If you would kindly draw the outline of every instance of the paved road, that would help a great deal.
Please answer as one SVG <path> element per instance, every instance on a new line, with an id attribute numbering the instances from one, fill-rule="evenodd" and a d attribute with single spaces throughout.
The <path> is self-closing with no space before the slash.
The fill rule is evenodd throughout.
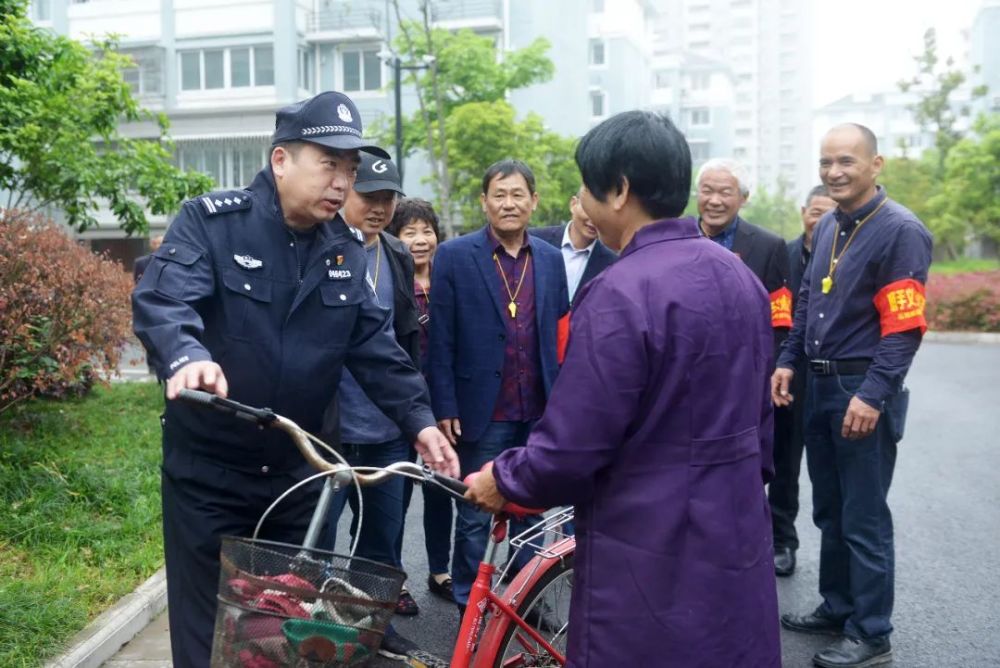
<path id="1" fill-rule="evenodd" d="M 1000 546 L 1000 345 L 924 344 L 909 377 L 912 396 L 906 436 L 900 446 L 895 479 L 890 498 L 896 524 L 897 578 L 894 644 L 895 666 L 906 668 L 981 668 L 1000 665 Z M 396 619 L 399 631 L 442 656 L 450 653 L 457 616 L 454 608 L 430 596 L 423 581 L 426 576 L 418 492 L 409 519 L 404 561 L 413 576 L 410 587 L 421 606 L 421 613 L 413 619 Z M 798 523 L 802 544 L 799 569 L 793 578 L 778 580 L 781 611 L 809 610 L 817 603 L 816 586 L 818 567 L 818 531 L 811 525 L 808 478 L 803 472 L 803 510 Z M 165 666 L 162 619 L 108 666 Z M 824 645 L 825 640 L 782 632 L 784 666 L 795 668 L 809 665 L 812 654 Z M 378 666 L 399 666 L 385 661 Z M 149 662 L 131 663 L 141 658 Z"/>

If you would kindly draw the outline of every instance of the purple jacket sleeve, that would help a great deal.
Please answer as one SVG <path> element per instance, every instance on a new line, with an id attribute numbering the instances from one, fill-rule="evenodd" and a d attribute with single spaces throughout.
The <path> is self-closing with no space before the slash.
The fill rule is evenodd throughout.
<path id="1" fill-rule="evenodd" d="M 506 451 L 495 460 L 494 472 L 499 490 L 507 499 L 530 506 L 547 507 L 580 503 L 591 496 L 596 475 L 611 464 L 633 421 L 647 382 L 647 324 L 641 296 L 626 294 L 608 287 L 605 281 L 597 279 L 583 289 L 571 316 L 571 334 L 566 356 L 544 414 L 524 447 Z"/>

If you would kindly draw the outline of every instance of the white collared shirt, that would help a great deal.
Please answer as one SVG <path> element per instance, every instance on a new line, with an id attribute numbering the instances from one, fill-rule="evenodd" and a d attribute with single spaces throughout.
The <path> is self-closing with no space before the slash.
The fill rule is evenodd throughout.
<path id="1" fill-rule="evenodd" d="M 596 240 L 583 249 L 575 249 L 570 238 L 569 227 L 571 223 L 564 226 L 564 233 L 561 245 L 561 249 L 566 269 L 569 300 L 572 301 L 577 290 L 595 244 Z"/>

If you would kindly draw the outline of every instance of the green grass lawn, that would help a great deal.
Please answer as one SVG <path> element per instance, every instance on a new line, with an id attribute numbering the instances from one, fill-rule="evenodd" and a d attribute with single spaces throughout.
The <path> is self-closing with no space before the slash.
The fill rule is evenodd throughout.
<path id="1" fill-rule="evenodd" d="M 996 270 L 1000 269 L 1000 261 L 991 259 L 984 259 L 962 258 L 957 260 L 932 263 L 930 269 L 931 273 L 944 274 L 953 274 Z"/>
<path id="2" fill-rule="evenodd" d="M 162 563 L 159 479 L 161 389 L 154 383 L 131 383 L 96 389 L 88 398 L 63 401 L 36 400 L 22 404 L 0 415 L 0 667 L 36 666 L 59 652 L 76 632 L 155 572 Z"/>

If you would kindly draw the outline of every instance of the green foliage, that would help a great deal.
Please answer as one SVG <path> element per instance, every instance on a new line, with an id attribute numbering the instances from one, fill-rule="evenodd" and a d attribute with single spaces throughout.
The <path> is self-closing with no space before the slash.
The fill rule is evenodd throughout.
<path id="1" fill-rule="evenodd" d="M 163 562 L 160 524 L 159 465 L 160 458 L 158 413 L 162 408 L 162 393 L 157 384 L 120 384 L 96 390 L 90 397 L 64 402 L 31 400 L 0 416 L 0 509 L 0 605 L 0 666 L 39 666 L 86 624 L 155 572 Z"/>
<path id="2" fill-rule="evenodd" d="M 81 231 L 98 224 L 94 214 L 102 203 L 108 206 L 128 234 L 148 230 L 144 207 L 158 215 L 175 211 L 182 200 L 211 188 L 211 180 L 206 175 L 180 171 L 171 164 L 171 145 L 166 141 L 167 119 L 140 109 L 122 75 L 122 70 L 132 65 L 132 60 L 115 52 L 117 45 L 113 38 L 98 39 L 86 45 L 35 26 L 25 16 L 26 0 L 4 0 L 0 23 L 0 190 L 9 192 L 5 209 L 38 210 L 52 206 L 65 211 L 69 225 Z M 150 140 L 125 138 L 118 132 L 119 123 L 153 119 L 158 127 L 158 138 Z"/>
<path id="3" fill-rule="evenodd" d="M 431 168 L 430 182 L 436 194 L 436 205 L 446 236 L 455 232 L 455 217 L 462 218 L 466 227 L 475 227 L 482 218 L 478 202 L 479 188 L 472 187 L 492 161 L 510 156 L 527 162 L 536 173 L 541 199 L 538 219 L 547 222 L 565 219 L 569 197 L 579 185 L 572 162 L 573 141 L 547 130 L 538 117 L 529 116 L 518 122 L 506 100 L 507 92 L 550 79 L 555 68 L 546 55 L 550 43 L 540 38 L 521 49 L 499 53 L 494 39 L 466 30 L 451 31 L 431 27 L 432 0 L 418 1 L 422 21 L 405 20 L 399 10 L 398 0 L 392 0 L 399 31 L 393 45 L 407 73 L 403 83 L 416 89 L 419 109 L 403 120 L 403 153 L 408 156 L 419 150 L 428 158 Z M 394 118 L 375 130 L 383 143 L 393 143 Z"/>
<path id="4" fill-rule="evenodd" d="M 945 163 L 945 178 L 941 194 L 932 199 L 941 213 L 940 219 L 944 224 L 963 229 L 968 226 L 976 233 L 1000 242 L 1000 113 L 978 118 L 974 126 L 975 135 L 961 140 L 952 149 Z"/>
<path id="5" fill-rule="evenodd" d="M 786 239 L 794 238 L 802 233 L 802 220 L 799 205 L 790 192 L 790 186 L 784 179 L 779 178 L 776 190 L 772 193 L 764 186 L 758 187 L 751 195 L 747 203 L 740 212 L 740 216 L 750 222 L 768 229 Z"/>
<path id="6" fill-rule="evenodd" d="M 482 217 L 479 199 L 484 168 L 497 160 L 514 156 L 528 164 L 535 173 L 539 204 L 532 221 L 540 225 L 554 225 L 569 219 L 568 201 L 579 187 L 579 177 L 573 157 L 575 141 L 545 130 L 540 116 L 529 114 L 524 121 L 516 121 L 514 109 L 505 101 L 471 102 L 453 109 L 446 122 L 449 159 L 457 205 L 467 230 L 481 225 Z"/>
<path id="7" fill-rule="evenodd" d="M 943 69 L 938 55 L 935 28 L 928 28 L 924 35 L 924 51 L 914 58 L 918 71 L 911 79 L 898 82 L 898 87 L 904 92 L 912 90 L 918 93 L 918 102 L 911 107 L 916 122 L 923 129 L 932 129 L 935 134 L 935 146 L 937 150 L 936 176 L 941 177 L 944 173 L 946 160 L 950 151 L 961 139 L 963 134 L 954 128 L 959 116 L 968 116 L 970 112 L 969 106 L 964 106 L 955 111 L 951 101 L 951 95 L 965 83 L 966 78 L 963 72 L 954 68 L 954 61 L 950 57 L 945 60 Z M 981 86 L 972 91 L 972 98 L 980 97 L 986 94 L 986 88 Z"/>

